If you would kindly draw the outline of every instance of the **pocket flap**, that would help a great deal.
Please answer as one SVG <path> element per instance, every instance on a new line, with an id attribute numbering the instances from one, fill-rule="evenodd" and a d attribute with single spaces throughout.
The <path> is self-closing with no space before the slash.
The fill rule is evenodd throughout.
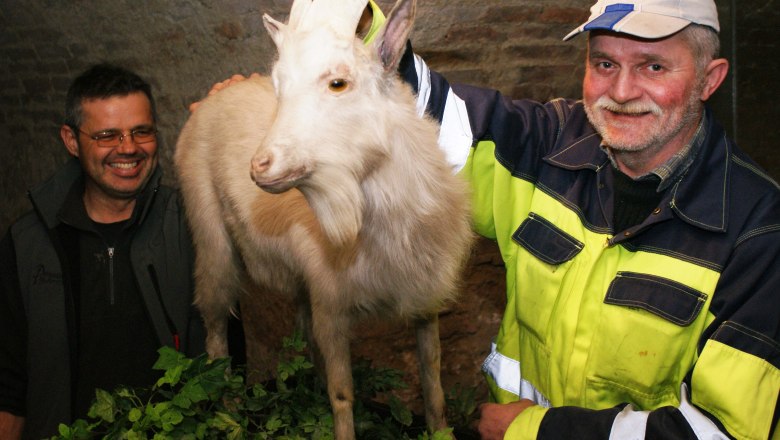
<path id="1" fill-rule="evenodd" d="M 570 260 L 581 251 L 584 246 L 583 243 L 566 233 L 544 218 L 531 212 L 512 236 L 513 240 L 522 246 L 529 252 L 541 260 L 549 264 L 557 265 Z"/>
<path id="2" fill-rule="evenodd" d="M 687 326 L 695 320 L 707 299 L 707 295 L 681 283 L 668 279 L 652 275 L 632 272 L 618 272 L 615 279 L 611 283 L 606 295 L 605 303 L 640 308 L 681 326 Z"/>

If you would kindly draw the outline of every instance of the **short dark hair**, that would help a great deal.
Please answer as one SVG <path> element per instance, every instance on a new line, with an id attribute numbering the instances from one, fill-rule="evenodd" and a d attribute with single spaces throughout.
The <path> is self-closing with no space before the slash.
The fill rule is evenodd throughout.
<path id="1" fill-rule="evenodd" d="M 75 129 L 79 128 L 83 120 L 82 107 L 82 101 L 86 99 L 104 99 L 116 96 L 126 96 L 132 93 L 141 92 L 145 94 L 149 100 L 151 108 L 153 120 L 157 121 L 156 107 L 149 83 L 133 72 L 118 66 L 106 63 L 101 63 L 91 67 L 76 78 L 71 84 L 67 93 L 65 105 L 65 124 Z"/>

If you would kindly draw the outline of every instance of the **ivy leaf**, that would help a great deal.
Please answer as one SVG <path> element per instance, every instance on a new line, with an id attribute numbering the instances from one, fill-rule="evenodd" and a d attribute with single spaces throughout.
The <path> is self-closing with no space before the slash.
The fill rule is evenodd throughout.
<path id="1" fill-rule="evenodd" d="M 391 395 L 388 403 L 390 407 L 391 414 L 395 420 L 404 426 L 410 426 L 413 420 L 412 414 L 410 410 L 395 396 Z"/>
<path id="2" fill-rule="evenodd" d="M 173 404 L 181 408 L 190 408 L 192 404 L 208 399 L 208 395 L 202 385 L 200 380 L 194 379 L 184 385 L 176 396 L 172 400 Z"/>
<path id="3" fill-rule="evenodd" d="M 163 413 L 161 418 L 162 426 L 163 430 L 167 432 L 173 431 L 178 424 L 181 423 L 184 418 L 180 411 L 175 408 L 170 408 Z"/>
<path id="4" fill-rule="evenodd" d="M 185 363 L 189 364 L 190 361 L 188 361 L 183 353 L 177 351 L 171 347 L 163 346 L 158 351 L 159 357 L 152 368 L 156 370 L 168 370 L 181 364 Z"/>
<path id="5" fill-rule="evenodd" d="M 147 440 L 147 436 L 145 434 L 141 432 L 130 431 L 126 433 L 126 436 L 128 440 Z"/>
<path id="6" fill-rule="evenodd" d="M 143 415 L 142 411 L 138 408 L 133 408 L 129 411 L 128 416 L 128 420 L 133 423 L 139 421 Z"/>
<path id="7" fill-rule="evenodd" d="M 222 412 L 216 412 L 215 417 L 210 420 L 210 426 L 214 427 L 222 431 L 226 431 L 231 428 L 234 428 L 240 426 L 231 416 L 232 415 Z"/>
<path id="8" fill-rule="evenodd" d="M 452 434 L 453 428 L 445 428 L 447 429 L 438 430 L 434 432 L 432 438 L 431 436 L 431 440 L 451 440 L 452 438 Z"/>
<path id="9" fill-rule="evenodd" d="M 97 417 L 109 423 L 113 423 L 115 419 L 115 400 L 111 394 L 101 389 L 96 389 L 96 400 L 91 407 L 88 413 L 88 417 Z"/>
<path id="10" fill-rule="evenodd" d="M 302 352 L 306 347 L 306 343 L 303 337 L 302 332 L 296 331 L 292 336 L 283 338 L 283 348 L 298 352 Z"/>
<path id="11" fill-rule="evenodd" d="M 173 367 L 166 370 L 163 376 L 156 382 L 155 387 L 160 387 L 165 384 L 175 385 L 179 383 L 184 368 L 181 364 Z"/>
<path id="12" fill-rule="evenodd" d="M 265 424 L 265 428 L 271 433 L 273 433 L 283 426 L 284 423 L 278 415 L 272 415 L 267 421 Z"/>

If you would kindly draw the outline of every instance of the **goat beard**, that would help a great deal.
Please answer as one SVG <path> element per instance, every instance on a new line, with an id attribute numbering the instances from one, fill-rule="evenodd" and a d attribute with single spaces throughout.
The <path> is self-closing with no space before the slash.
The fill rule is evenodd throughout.
<path id="1" fill-rule="evenodd" d="M 359 183 L 352 179 L 345 179 L 337 172 L 330 173 L 321 170 L 311 176 L 305 183 L 298 187 L 315 213 L 323 233 L 332 246 L 339 248 L 351 247 L 356 243 L 363 221 L 364 196 Z"/>

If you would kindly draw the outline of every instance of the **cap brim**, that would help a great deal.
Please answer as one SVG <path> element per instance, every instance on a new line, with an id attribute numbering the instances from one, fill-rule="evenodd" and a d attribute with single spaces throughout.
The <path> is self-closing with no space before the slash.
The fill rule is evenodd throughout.
<path id="1" fill-rule="evenodd" d="M 627 34 L 642 38 L 651 39 L 663 38 L 678 32 L 691 23 L 690 21 L 675 17 L 646 13 L 639 11 L 632 11 L 631 13 L 618 16 L 610 15 L 610 13 L 605 13 L 588 21 L 565 36 L 562 40 L 566 41 L 583 32 L 595 30 L 604 30 Z"/>

